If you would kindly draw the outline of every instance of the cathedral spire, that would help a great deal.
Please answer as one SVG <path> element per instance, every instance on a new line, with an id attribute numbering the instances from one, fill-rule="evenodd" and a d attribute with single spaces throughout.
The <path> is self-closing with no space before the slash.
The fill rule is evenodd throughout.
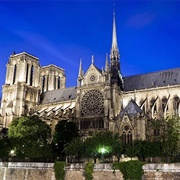
<path id="1" fill-rule="evenodd" d="M 117 38 L 116 29 L 116 25 L 115 14 L 115 10 L 113 13 L 113 28 L 112 41 L 112 49 L 110 50 L 114 51 L 112 50 L 117 50 L 118 52 Z"/>
<path id="2" fill-rule="evenodd" d="M 119 60 L 120 57 L 119 52 L 117 41 L 116 25 L 115 12 L 115 10 L 113 13 L 113 24 L 112 39 L 112 44 L 110 58 L 113 59 Z"/>
<path id="3" fill-rule="evenodd" d="M 116 85 L 115 84 L 120 87 L 121 91 L 123 89 L 123 85 L 121 73 L 120 68 L 120 57 L 117 41 L 116 26 L 115 11 L 113 13 L 113 21 L 112 38 L 112 45 L 110 55 L 110 67 L 111 83 L 112 85 Z"/>

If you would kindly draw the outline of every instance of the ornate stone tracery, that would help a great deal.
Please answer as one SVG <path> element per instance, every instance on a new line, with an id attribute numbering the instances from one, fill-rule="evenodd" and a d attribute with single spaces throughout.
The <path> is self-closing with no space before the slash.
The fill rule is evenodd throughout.
<path id="1" fill-rule="evenodd" d="M 97 90 L 91 90 L 89 91 L 83 96 L 81 104 L 81 115 L 90 115 L 88 116 L 97 115 L 102 115 L 104 112 L 104 100 L 103 96 L 101 92 Z"/>

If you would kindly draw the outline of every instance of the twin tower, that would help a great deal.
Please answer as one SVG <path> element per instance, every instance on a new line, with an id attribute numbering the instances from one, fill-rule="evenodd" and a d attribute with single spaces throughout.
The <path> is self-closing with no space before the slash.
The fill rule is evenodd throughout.
<path id="1" fill-rule="evenodd" d="M 30 54 L 23 52 L 18 54 L 14 53 L 10 56 L 7 66 L 5 85 L 3 85 L 0 117 L 3 127 L 8 127 L 12 120 L 18 117 L 35 114 L 38 115 L 45 121 L 49 114 L 48 122 L 50 125 L 57 124 L 52 120 L 73 118 L 77 122 L 79 122 L 79 128 L 83 128 L 83 122 L 88 129 L 91 126 L 101 128 L 107 128 L 108 119 L 114 119 L 112 118 L 120 112 L 120 104 L 115 103 L 117 102 L 123 88 L 123 82 L 120 69 L 120 56 L 117 41 L 115 15 L 115 12 L 113 15 L 113 22 L 112 45 L 110 53 L 110 64 L 108 56 L 106 58 L 105 66 L 104 70 L 101 70 L 96 67 L 92 58 L 92 63 L 86 73 L 84 74 L 82 67 L 82 62 L 80 62 L 77 87 L 73 88 L 66 88 L 66 81 L 65 70 L 54 65 L 50 65 L 42 67 L 40 66 L 38 58 Z M 91 122 L 90 120 L 93 116 L 95 121 Z"/>

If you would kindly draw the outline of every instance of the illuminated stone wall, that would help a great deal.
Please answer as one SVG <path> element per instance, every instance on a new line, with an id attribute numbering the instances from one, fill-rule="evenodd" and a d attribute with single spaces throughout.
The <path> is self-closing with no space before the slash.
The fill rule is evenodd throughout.
<path id="1" fill-rule="evenodd" d="M 143 166 L 144 174 L 144 179 L 146 180 L 150 180 L 154 179 L 161 180 L 167 179 L 168 180 L 179 180 L 180 178 L 180 163 L 173 163 L 175 164 L 171 163 L 173 164 L 147 164 Z"/>
<path id="2" fill-rule="evenodd" d="M 8 163 L 4 163 L 0 162 L 0 180 L 36 180 L 40 179 L 47 180 L 55 180 L 53 165 L 55 164 L 51 163 L 14 163 L 10 162 Z M 143 180 L 151 180 L 155 179 L 159 180 L 161 179 L 176 180 L 180 180 L 180 163 L 176 163 L 172 164 L 147 164 L 143 166 L 144 174 Z M 93 175 L 94 179 L 92 180 L 98 180 L 102 179 L 107 180 L 123 180 L 123 176 L 121 172 L 117 170 L 114 172 L 111 167 L 111 164 L 95 164 L 94 166 L 94 170 Z M 68 164 L 66 167 L 66 173 L 65 180 L 83 180 L 85 179 L 84 174 L 84 170 L 85 164 L 81 163 L 83 164 Z"/>

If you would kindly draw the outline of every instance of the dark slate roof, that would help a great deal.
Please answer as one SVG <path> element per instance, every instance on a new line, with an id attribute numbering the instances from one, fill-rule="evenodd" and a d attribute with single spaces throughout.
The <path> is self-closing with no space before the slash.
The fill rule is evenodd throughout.
<path id="1" fill-rule="evenodd" d="M 44 92 L 41 99 L 41 103 L 44 104 L 59 102 L 71 100 L 75 99 L 77 95 L 77 87 L 71 87 L 69 88 L 59 89 L 45 92 L 45 94 Z"/>
<path id="2" fill-rule="evenodd" d="M 123 78 L 124 82 L 124 90 L 126 91 L 130 91 L 143 89 L 148 88 L 161 87 L 169 85 L 175 85 L 180 84 L 180 68 L 175 68 L 177 69 L 172 69 L 155 72 L 146 74 L 130 76 L 129 77 L 125 77 Z"/>
<path id="3" fill-rule="evenodd" d="M 142 113 L 144 111 L 140 109 L 140 107 L 136 104 L 137 103 L 132 100 L 131 100 L 129 104 L 122 110 L 121 109 L 120 116 L 121 117 L 123 117 L 126 112 L 127 114 L 127 115 L 131 117 L 131 116 L 135 116 Z"/>

